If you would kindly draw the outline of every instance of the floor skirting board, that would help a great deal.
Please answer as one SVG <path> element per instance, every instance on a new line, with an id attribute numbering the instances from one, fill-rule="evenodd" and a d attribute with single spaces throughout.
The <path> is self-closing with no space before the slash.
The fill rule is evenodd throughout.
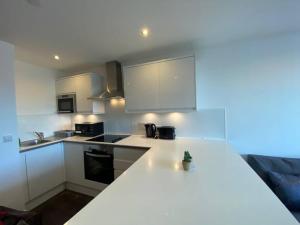
<path id="1" fill-rule="evenodd" d="M 65 183 L 59 185 L 47 192 L 29 201 L 25 204 L 26 209 L 29 210 L 33 210 L 31 209 L 35 208 L 48 200 L 61 192 L 65 190 Z"/>

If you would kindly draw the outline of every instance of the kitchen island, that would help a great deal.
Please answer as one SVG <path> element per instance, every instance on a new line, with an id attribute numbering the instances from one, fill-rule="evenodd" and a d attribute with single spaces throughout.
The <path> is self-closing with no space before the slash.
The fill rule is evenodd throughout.
<path id="1" fill-rule="evenodd" d="M 264 183 L 238 154 L 224 141 L 179 138 L 175 141 L 148 139 L 142 136 L 131 136 L 115 144 L 122 146 L 149 147 L 150 149 L 134 164 L 84 208 L 66 223 L 66 225 L 158 225 L 197 225 L 201 224 L 210 225 L 294 225 L 299 223 Z M 194 171 L 186 172 L 182 170 L 181 161 L 185 150 L 189 150 L 193 158 L 195 166 Z M 86 141 L 69 138 L 63 141 Z"/>

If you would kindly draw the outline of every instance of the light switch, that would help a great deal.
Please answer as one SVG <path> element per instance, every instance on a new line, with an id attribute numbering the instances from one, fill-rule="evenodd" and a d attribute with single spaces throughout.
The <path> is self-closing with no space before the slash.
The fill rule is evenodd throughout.
<path id="1" fill-rule="evenodd" d="M 5 143 L 12 142 L 13 138 L 12 135 L 5 135 L 7 136 L 3 136 L 2 140 L 4 144 Z"/>

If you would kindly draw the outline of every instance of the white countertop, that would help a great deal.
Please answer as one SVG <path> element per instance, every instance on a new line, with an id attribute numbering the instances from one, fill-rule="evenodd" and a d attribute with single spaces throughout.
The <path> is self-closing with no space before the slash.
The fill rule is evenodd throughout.
<path id="1" fill-rule="evenodd" d="M 145 147 L 152 147 L 140 159 L 93 200 L 70 220 L 65 225 L 202 225 L 296 225 L 298 222 L 241 157 L 236 153 L 224 141 L 214 141 L 191 139 L 178 139 L 174 141 L 147 139 L 141 136 L 132 136 L 116 143 L 119 145 Z M 194 171 L 190 172 L 182 171 L 181 162 L 184 150 L 189 150 L 192 156 L 196 167 Z"/>

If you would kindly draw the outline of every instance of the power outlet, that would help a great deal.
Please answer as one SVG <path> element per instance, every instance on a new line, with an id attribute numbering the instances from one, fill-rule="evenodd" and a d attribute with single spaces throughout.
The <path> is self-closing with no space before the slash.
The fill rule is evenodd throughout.
<path id="1" fill-rule="evenodd" d="M 7 136 L 3 136 L 2 139 L 3 143 L 8 143 L 13 141 L 13 139 L 12 135 L 5 135 Z"/>

